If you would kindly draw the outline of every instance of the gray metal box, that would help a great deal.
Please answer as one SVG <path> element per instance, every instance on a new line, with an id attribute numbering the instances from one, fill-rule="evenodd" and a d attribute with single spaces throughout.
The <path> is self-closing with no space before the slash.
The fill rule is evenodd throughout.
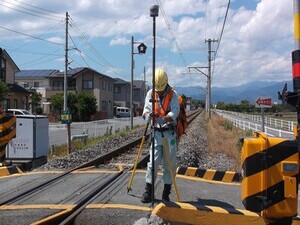
<path id="1" fill-rule="evenodd" d="M 49 121 L 48 117 L 43 116 L 27 115 L 17 116 L 16 121 L 16 137 L 11 140 L 8 144 L 6 150 L 6 159 L 35 159 L 44 156 L 48 156 L 49 142 Z"/>

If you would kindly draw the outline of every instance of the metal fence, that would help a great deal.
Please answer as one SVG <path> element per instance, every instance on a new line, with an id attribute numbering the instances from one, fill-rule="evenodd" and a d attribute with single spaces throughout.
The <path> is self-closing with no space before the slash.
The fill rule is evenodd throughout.
<path id="1" fill-rule="evenodd" d="M 125 129 L 130 129 L 130 122 L 131 124 L 130 118 L 116 118 L 114 119 L 98 120 L 98 121 L 71 123 L 71 138 L 85 137 L 90 138 L 96 138 L 102 136 L 106 134 L 113 134 L 121 131 Z M 49 146 L 67 144 L 67 132 L 66 125 L 62 124 L 49 124 Z M 145 120 L 141 117 L 134 117 L 133 124 L 134 126 L 141 125 L 145 125 Z"/>
<path id="2" fill-rule="evenodd" d="M 231 112 L 229 111 L 215 110 L 216 113 L 225 118 L 231 122 L 236 126 L 244 130 L 262 131 L 262 124 L 261 126 L 262 121 L 261 116 L 257 115 L 252 115 L 241 113 Z M 269 118 L 265 117 L 265 125 L 269 125 L 265 127 L 265 131 L 268 135 L 272 136 L 288 138 L 294 138 L 293 130 L 293 126 L 296 125 L 296 122 L 283 120 L 279 119 Z"/>

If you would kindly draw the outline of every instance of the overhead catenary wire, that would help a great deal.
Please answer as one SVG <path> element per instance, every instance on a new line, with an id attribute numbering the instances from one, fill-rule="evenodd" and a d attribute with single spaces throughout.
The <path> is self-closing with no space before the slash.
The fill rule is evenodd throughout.
<path id="1" fill-rule="evenodd" d="M 160 7 L 161 12 L 162 14 L 167 27 L 175 43 L 175 46 L 182 60 L 185 67 L 187 67 L 187 65 L 188 65 L 186 61 L 178 44 L 175 33 L 174 33 L 170 24 L 168 20 L 168 18 L 165 12 L 162 4 L 160 0 L 157 0 L 157 2 Z"/>
<path id="2" fill-rule="evenodd" d="M 230 6 L 231 0 L 228 0 L 227 8 L 226 11 L 224 19 L 222 28 L 219 39 L 218 38 L 218 43 L 217 47 L 215 51 L 214 58 L 216 57 L 218 51 L 222 38 L 225 26 L 227 19 L 228 13 Z"/>
<path id="3" fill-rule="evenodd" d="M 225 26 L 227 19 L 228 13 L 230 6 L 231 0 L 228 0 L 227 8 L 226 11 L 223 23 L 222 29 L 219 37 L 217 46 L 215 52 L 213 56 L 213 62 L 212 71 L 212 75 L 213 77 L 215 66 L 215 61 L 217 54 L 222 38 Z"/>

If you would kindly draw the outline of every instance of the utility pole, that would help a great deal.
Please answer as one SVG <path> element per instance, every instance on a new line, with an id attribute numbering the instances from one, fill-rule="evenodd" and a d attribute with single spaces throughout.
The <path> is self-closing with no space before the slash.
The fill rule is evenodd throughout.
<path id="1" fill-rule="evenodd" d="M 130 128 L 132 131 L 133 127 L 133 122 L 134 112 L 133 108 L 134 110 L 133 103 L 133 87 L 134 65 L 135 64 L 134 59 L 134 38 L 132 35 L 131 40 L 131 80 L 130 85 L 131 83 L 130 90 Z"/>
<path id="2" fill-rule="evenodd" d="M 208 67 L 189 66 L 188 67 L 189 71 L 191 69 L 195 69 L 199 72 L 206 76 L 207 78 L 206 95 L 206 100 L 205 109 L 208 114 L 208 117 L 210 120 L 211 116 L 211 112 L 210 108 L 211 102 L 211 63 L 212 59 L 211 57 L 211 53 L 215 51 L 212 51 L 211 48 L 211 43 L 214 42 L 218 42 L 218 40 L 213 40 L 209 39 L 204 41 L 206 42 L 204 43 L 208 42 Z M 204 73 L 201 69 L 205 69 L 203 68 L 208 69 L 208 74 Z"/>
<path id="3" fill-rule="evenodd" d="M 66 12 L 66 24 L 65 43 L 65 62 L 64 81 L 64 114 L 67 115 L 67 121 L 66 119 L 67 129 L 67 147 L 68 153 L 71 153 L 71 133 L 70 122 L 71 124 L 70 114 L 68 110 L 67 101 L 67 94 L 68 82 L 67 78 L 68 62 L 68 24 L 69 22 L 68 17 L 68 12 Z"/>
<path id="4" fill-rule="evenodd" d="M 208 77 L 207 81 L 208 97 L 208 105 L 207 109 L 208 107 L 209 120 L 211 117 L 211 112 L 210 108 L 211 104 L 211 63 L 212 59 L 211 57 L 211 53 L 215 51 L 211 51 L 211 43 L 214 42 L 218 42 L 218 40 L 214 40 L 208 39 L 209 40 L 205 40 L 205 44 L 207 41 L 208 45 Z"/>
<path id="5" fill-rule="evenodd" d="M 145 99 L 147 91 L 146 86 L 146 68 L 144 65 L 144 80 L 145 90 L 143 95 L 143 99 Z"/>
<path id="6" fill-rule="evenodd" d="M 131 79 L 130 96 L 130 128 L 132 131 L 133 127 L 133 123 L 134 111 L 133 94 L 133 83 L 134 77 L 133 79 L 134 73 L 134 69 L 135 65 L 134 58 L 134 54 L 145 54 L 146 52 L 147 47 L 144 43 L 140 42 L 134 42 L 134 38 L 132 35 L 131 42 Z M 138 53 L 134 52 L 134 44 L 139 44 L 138 47 Z"/>

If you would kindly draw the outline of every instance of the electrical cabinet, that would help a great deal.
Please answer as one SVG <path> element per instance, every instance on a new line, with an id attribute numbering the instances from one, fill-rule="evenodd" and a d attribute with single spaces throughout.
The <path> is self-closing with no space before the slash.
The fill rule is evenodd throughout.
<path id="1" fill-rule="evenodd" d="M 16 121 L 16 137 L 11 140 L 8 144 L 6 150 L 6 157 L 9 159 L 35 159 L 44 156 L 48 156 L 49 144 L 49 122 L 48 117 L 42 116 L 29 115 L 23 116 L 17 116 Z"/>

